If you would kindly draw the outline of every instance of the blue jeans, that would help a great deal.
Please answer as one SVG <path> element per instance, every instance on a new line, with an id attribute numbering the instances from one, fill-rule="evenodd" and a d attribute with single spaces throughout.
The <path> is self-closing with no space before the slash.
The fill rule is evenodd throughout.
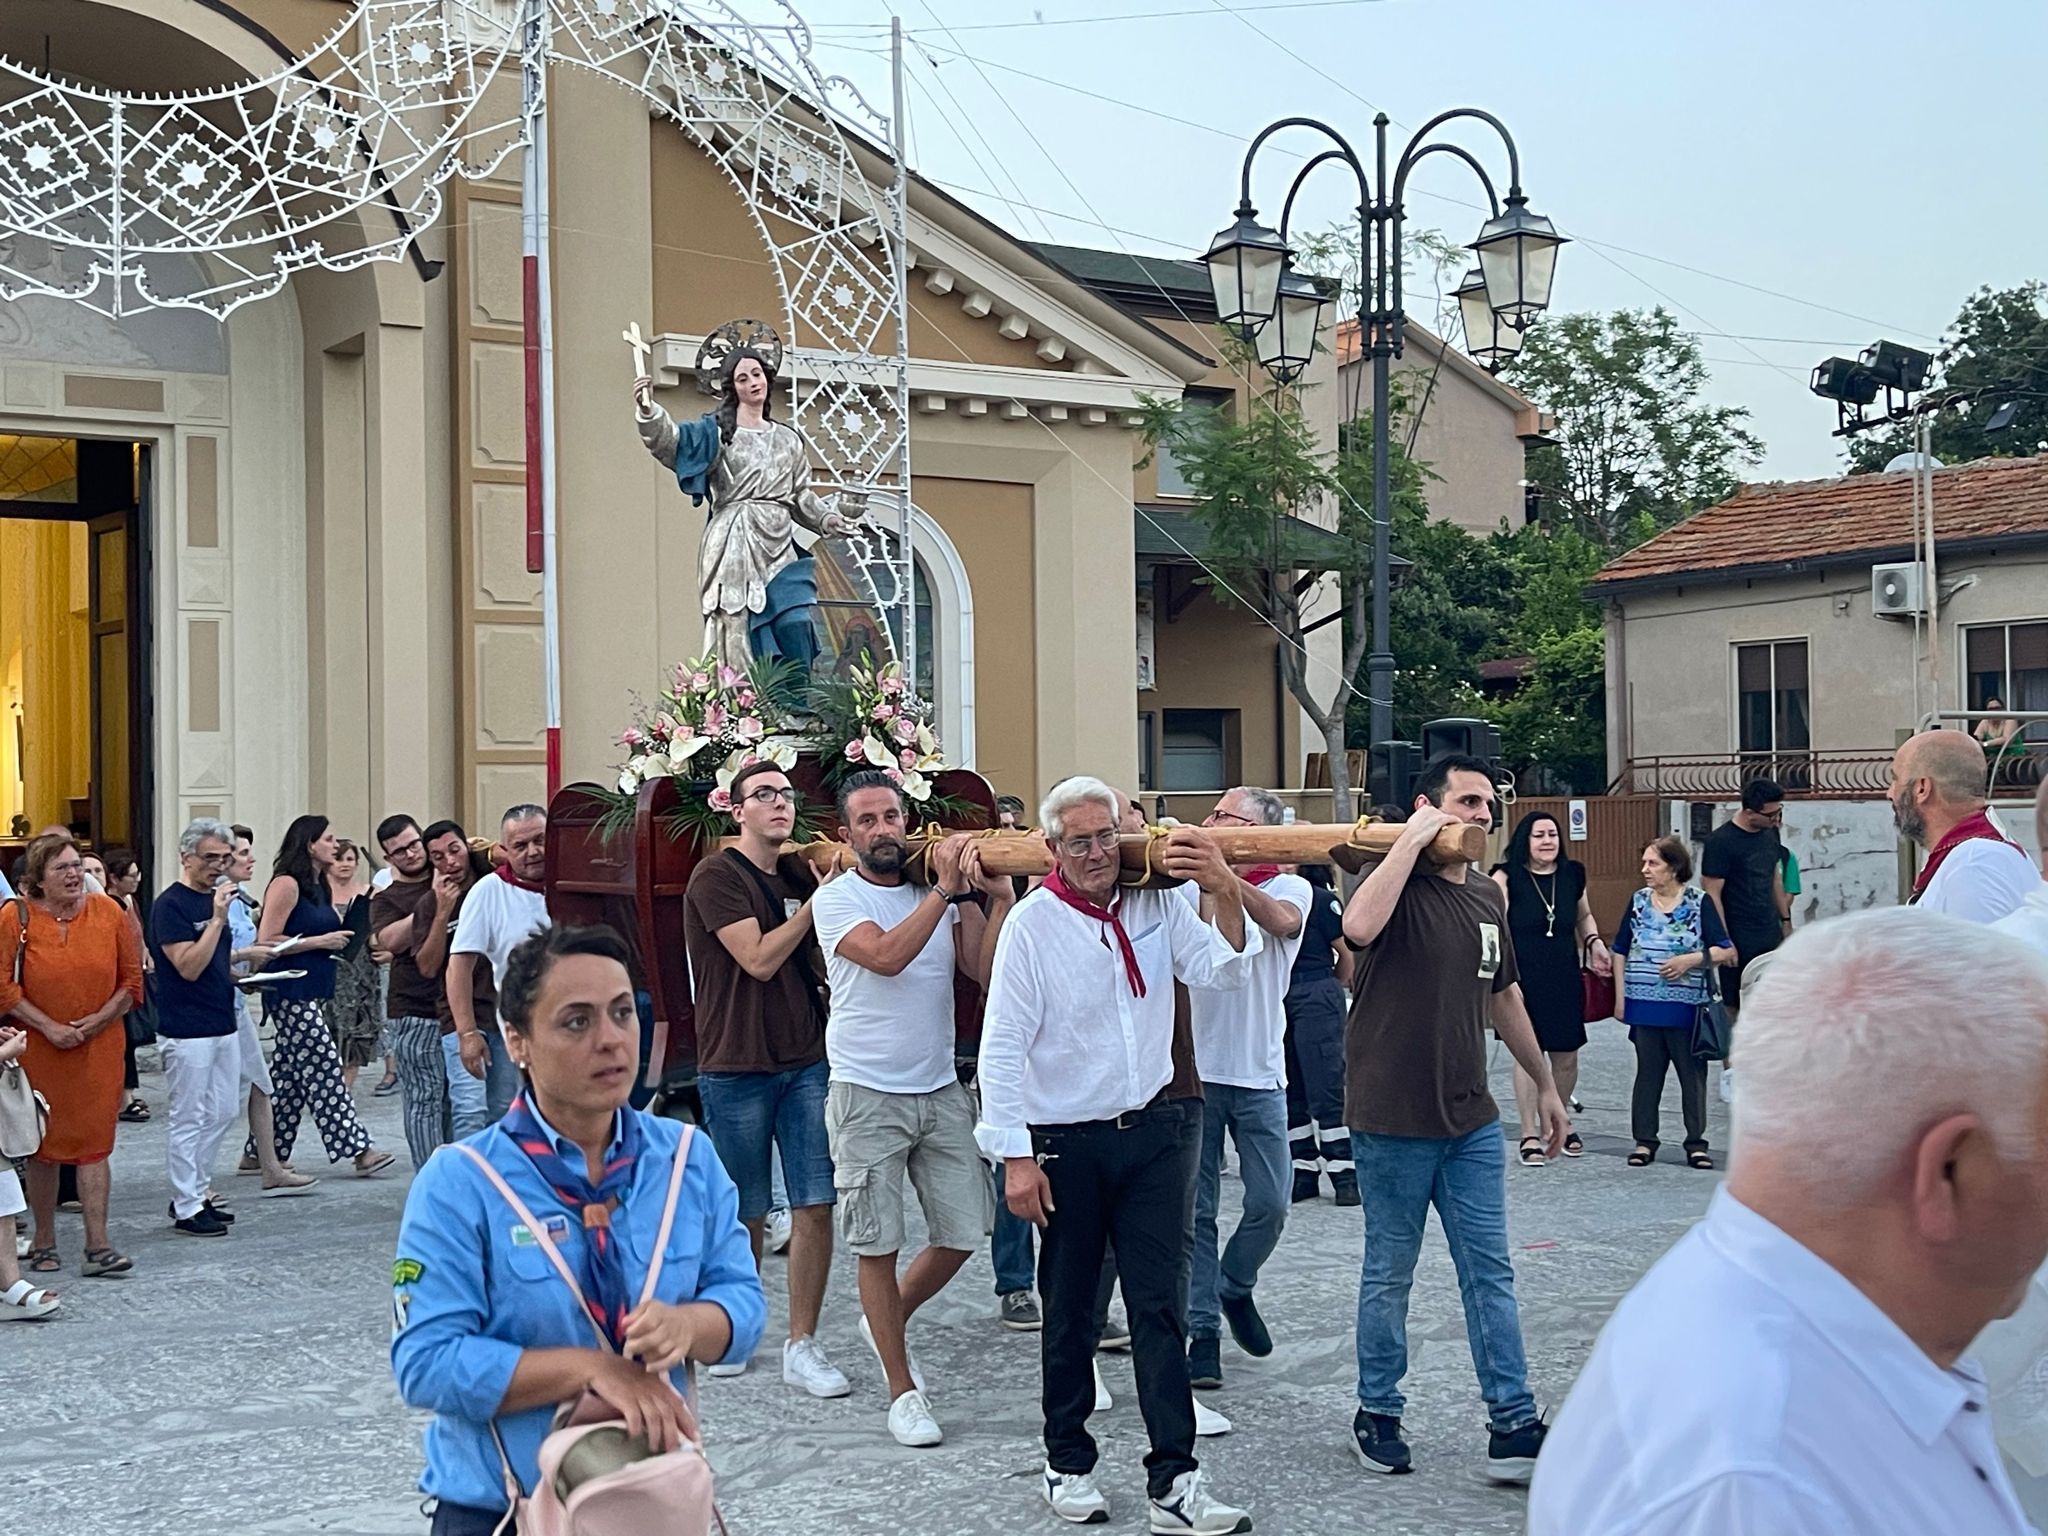
<path id="1" fill-rule="evenodd" d="M 1473 1361 L 1492 1427 L 1505 1433 L 1534 1422 L 1538 1416 L 1528 1384 L 1505 1221 L 1505 1143 L 1496 1120 L 1455 1139 L 1395 1137 L 1354 1132 L 1352 1138 L 1363 1205 L 1365 1239 L 1356 1328 L 1359 1403 L 1367 1412 L 1399 1418 L 1405 1405 L 1399 1386 L 1408 1366 L 1406 1320 L 1415 1267 L 1431 1205 L 1437 1210 L 1458 1276 Z"/>
<path id="2" fill-rule="evenodd" d="M 725 1169 L 737 1185 L 740 1220 L 750 1224 L 762 1221 L 770 1207 L 772 1182 L 771 1151 L 778 1153 L 791 1209 L 833 1205 L 836 1199 L 825 1122 L 829 1067 L 824 1061 L 785 1072 L 699 1072 L 698 1087 L 707 1131 Z"/>
<path id="3" fill-rule="evenodd" d="M 451 1033 L 440 1037 L 449 1095 L 452 1139 L 460 1141 L 500 1120 L 522 1085 L 521 1075 L 513 1062 L 498 1029 L 483 1030 L 488 1053 L 485 1079 L 474 1078 L 461 1064 L 458 1035 Z"/>
<path id="4" fill-rule="evenodd" d="M 1007 1207 L 1004 1188 L 1005 1168 L 1000 1163 L 994 1168 L 995 1214 L 991 1240 L 991 1257 L 995 1280 L 995 1291 L 998 1296 L 1033 1289 L 1036 1275 L 1032 1224 L 1012 1214 Z"/>
<path id="5" fill-rule="evenodd" d="M 1289 1203 L 1289 1158 L 1286 1094 L 1284 1088 L 1254 1089 L 1203 1082 L 1201 1158 L 1196 1189 L 1187 1331 L 1191 1337 L 1215 1337 L 1220 1327 L 1219 1299 L 1250 1296 L 1262 1266 L 1278 1245 Z M 1243 1189 L 1242 1218 L 1219 1257 L 1217 1217 L 1226 1128 L 1238 1152 Z"/>

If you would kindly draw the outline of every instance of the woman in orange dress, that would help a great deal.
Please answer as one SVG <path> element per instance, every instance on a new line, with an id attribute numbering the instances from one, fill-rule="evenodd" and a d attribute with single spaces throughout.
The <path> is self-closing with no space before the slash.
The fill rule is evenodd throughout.
<path id="1" fill-rule="evenodd" d="M 107 1228 L 110 1159 L 123 1090 L 123 1016 L 143 998 L 142 957 L 134 923 L 112 898 L 86 892 L 81 851 L 67 834 L 45 834 L 28 848 L 22 898 L 0 908 L 0 1015 L 32 1031 L 22 1067 L 51 1108 L 45 1140 L 28 1165 L 29 1200 L 35 1224 L 27 1269 L 43 1275 L 59 1270 L 55 1226 L 60 1164 L 76 1167 L 86 1230 L 82 1275 L 122 1275 L 133 1262 L 110 1246 Z M 21 944 L 23 911 L 27 914 L 26 945 Z"/>

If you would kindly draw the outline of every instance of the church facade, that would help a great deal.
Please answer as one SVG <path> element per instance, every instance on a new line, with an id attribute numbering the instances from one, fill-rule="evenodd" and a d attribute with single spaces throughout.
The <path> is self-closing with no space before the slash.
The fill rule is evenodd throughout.
<path id="1" fill-rule="evenodd" d="M 545 790 L 541 584 L 527 557 L 519 151 L 482 176 L 449 180 L 440 217 L 411 229 L 406 259 L 306 269 L 222 319 L 179 309 L 106 316 L 45 293 L 6 304 L 0 321 L 0 695 L 12 720 L 0 749 L 0 843 L 55 821 L 144 849 L 161 878 L 179 825 L 196 814 L 250 823 L 266 847 L 292 815 L 314 808 L 359 839 L 387 812 L 459 816 L 476 828 Z M 1239 779 L 1299 785 L 1304 747 L 1299 714 L 1277 685 L 1273 632 L 1206 593 L 1133 415 L 1144 398 L 1239 392 L 1199 314 L 1162 322 L 913 177 L 908 192 L 909 435 L 919 674 L 934 696 L 947 753 L 1026 801 L 1077 770 L 1161 793 L 1215 791 Z M 711 409 L 692 368 L 701 338 L 730 319 L 784 314 L 786 272 L 764 248 L 762 214 L 722 165 L 638 94 L 587 71 L 556 67 L 550 77 L 551 244 L 563 778 L 609 778 L 631 699 L 699 646 L 696 552 L 704 517 L 642 449 L 633 426 L 626 324 L 650 336 L 659 401 L 680 419 Z M 358 12 L 326 0 L 81 0 L 0 14 L 0 54 L 100 90 L 177 93 L 270 76 Z M 893 174 L 886 155 L 855 134 L 852 153 L 880 194 Z M 1312 408 L 1336 415 L 1327 361 L 1308 380 Z M 0 229 L 14 268 L 39 260 L 33 237 Z M 354 216 L 366 227 L 403 216 L 372 204 Z"/>

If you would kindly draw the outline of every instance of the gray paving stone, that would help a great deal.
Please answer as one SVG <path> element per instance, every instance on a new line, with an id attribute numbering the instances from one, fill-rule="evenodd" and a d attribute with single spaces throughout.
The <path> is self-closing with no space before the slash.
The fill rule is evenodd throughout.
<path id="1" fill-rule="evenodd" d="M 165 1222 L 163 1083 L 146 1075 L 154 1120 L 122 1129 L 115 1161 L 114 1241 L 137 1260 L 127 1279 L 81 1280 L 79 1218 L 60 1216 L 66 1306 L 58 1319 L 0 1332 L 0 1529 L 122 1536 L 251 1533 L 417 1536 L 420 1416 L 399 1404 L 387 1364 L 389 1261 L 407 1176 L 397 1100 L 358 1096 L 382 1144 L 399 1152 L 397 1175 L 367 1181 L 329 1168 L 311 1197 L 267 1201 L 224 1152 L 218 1180 L 242 1219 L 229 1238 L 203 1241 L 175 1234 Z M 821 1335 L 855 1385 L 852 1398 L 819 1403 L 781 1384 L 777 1341 L 786 1322 L 782 1260 L 769 1260 L 770 1342 L 746 1377 L 704 1383 L 704 1403 L 723 1504 L 736 1536 L 777 1532 L 978 1536 L 1063 1529 L 1037 1502 L 1037 1339 L 998 1328 L 985 1254 L 914 1323 L 913 1337 L 948 1441 L 938 1450 L 905 1451 L 887 1437 L 881 1374 L 858 1337 L 851 1261 L 838 1262 Z M 1418 1272 L 1410 1323 L 1409 1428 L 1419 1472 L 1397 1480 L 1363 1474 L 1347 1449 L 1354 1380 L 1352 1333 L 1362 1224 L 1326 1201 L 1296 1209 L 1259 1292 L 1277 1347 L 1263 1362 L 1224 1346 L 1225 1389 L 1204 1399 L 1236 1420 L 1236 1432 L 1198 1448 L 1220 1494 L 1252 1508 L 1262 1534 L 1500 1536 L 1523 1529 L 1524 1495 L 1480 1480 L 1486 1437 L 1452 1267 L 1434 1223 Z M 1510 1227 L 1533 1384 L 1546 1407 L 1559 1403 L 1614 1302 L 1702 1211 L 1716 1180 L 1665 1161 L 1646 1171 L 1625 1168 L 1630 1051 L 1618 1026 L 1596 1027 L 1581 1088 L 1588 1156 L 1539 1170 L 1509 1167 Z M 1143 1438 L 1127 1356 L 1108 1356 L 1105 1370 L 1118 1404 L 1096 1421 L 1114 1533 L 1143 1531 Z M 324 1163 L 309 1119 L 297 1163 L 312 1172 Z M 1505 1053 L 1496 1053 L 1496 1096 L 1510 1105 Z M 1667 1094 L 1668 1147 L 1677 1142 L 1675 1084 Z M 1725 1111 L 1715 1102 L 1711 1138 L 1725 1146 Z M 1236 1182 L 1226 1178 L 1226 1219 L 1235 1219 Z"/>

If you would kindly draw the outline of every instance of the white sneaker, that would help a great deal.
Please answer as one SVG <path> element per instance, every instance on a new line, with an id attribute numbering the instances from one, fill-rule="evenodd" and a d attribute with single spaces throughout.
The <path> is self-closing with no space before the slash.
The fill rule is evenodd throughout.
<path id="1" fill-rule="evenodd" d="M 882 1368 L 886 1379 L 886 1366 L 883 1362 L 868 1319 L 863 1312 L 859 1319 L 858 1328 L 861 1335 Z M 928 1389 L 917 1359 L 909 1350 L 906 1342 L 905 1350 L 909 1371 L 917 1394 L 925 1394 Z"/>
<path id="2" fill-rule="evenodd" d="M 780 1254 L 786 1251 L 790 1243 L 792 1234 L 792 1218 L 789 1209 L 772 1209 L 767 1213 L 764 1226 L 764 1250 L 769 1253 Z"/>
<path id="3" fill-rule="evenodd" d="M 748 1368 L 749 1360 L 740 1360 L 735 1362 L 715 1364 L 707 1367 L 707 1375 L 717 1378 L 731 1378 L 743 1375 Z"/>
<path id="4" fill-rule="evenodd" d="M 1094 1412 L 1105 1412 L 1113 1407 L 1113 1398 L 1102 1374 L 1099 1363 L 1093 1365 L 1095 1395 Z"/>
<path id="5" fill-rule="evenodd" d="M 1734 1101 L 1734 1082 L 1732 1070 L 1724 1067 L 1719 1076 L 1718 1089 L 1718 1096 L 1722 1103 L 1732 1105 Z"/>
<path id="6" fill-rule="evenodd" d="M 1232 1507 L 1212 1498 L 1203 1485 L 1201 1472 L 1195 1471 L 1182 1474 L 1175 1479 L 1165 1499 L 1149 1499 L 1149 1530 L 1157 1536 L 1231 1536 L 1252 1530 L 1252 1519 L 1246 1511 Z"/>
<path id="7" fill-rule="evenodd" d="M 1048 1464 L 1043 1468 L 1041 1490 L 1043 1496 L 1055 1514 L 1073 1523 L 1099 1524 L 1108 1521 L 1108 1502 L 1096 1486 L 1090 1473 L 1063 1474 L 1054 1471 Z"/>
<path id="8" fill-rule="evenodd" d="M 1206 1406 L 1200 1394 L 1194 1394 L 1194 1412 L 1197 1437 L 1211 1437 L 1224 1435 L 1232 1432 L 1233 1424 L 1228 1417 Z"/>
<path id="9" fill-rule="evenodd" d="M 783 1378 L 786 1384 L 799 1387 L 811 1395 L 823 1399 L 843 1397 L 851 1393 L 850 1382 L 829 1360 L 814 1338 L 807 1337 L 785 1343 L 783 1354 Z"/>
<path id="10" fill-rule="evenodd" d="M 913 1391 L 904 1394 L 893 1402 L 888 1412 L 888 1428 L 897 1442 L 907 1447 L 927 1447 L 941 1445 L 944 1435 L 932 1415 L 922 1391 Z"/>

